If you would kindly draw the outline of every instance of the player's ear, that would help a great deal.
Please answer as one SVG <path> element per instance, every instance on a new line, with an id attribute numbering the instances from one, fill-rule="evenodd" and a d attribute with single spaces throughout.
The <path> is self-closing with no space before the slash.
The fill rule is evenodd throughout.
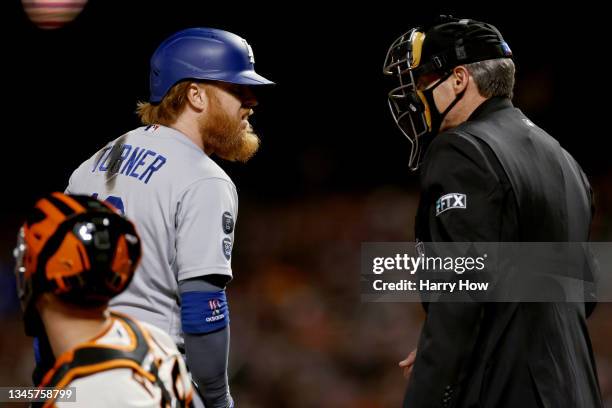
<path id="1" fill-rule="evenodd" d="M 458 94 L 465 90 L 468 84 L 470 76 L 469 72 L 465 66 L 460 65 L 454 68 L 452 78 L 452 84 L 455 94 Z"/>
<path id="2" fill-rule="evenodd" d="M 207 98 L 205 87 L 197 83 L 191 82 L 187 90 L 187 99 L 190 105 L 196 110 L 201 111 L 205 109 L 208 102 L 208 96 Z"/>

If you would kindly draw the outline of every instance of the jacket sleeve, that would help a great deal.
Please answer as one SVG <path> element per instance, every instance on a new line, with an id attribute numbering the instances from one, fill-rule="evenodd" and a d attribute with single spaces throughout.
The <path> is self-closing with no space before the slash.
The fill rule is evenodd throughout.
<path id="1" fill-rule="evenodd" d="M 433 242 L 495 242 L 502 239 L 502 219 L 504 208 L 509 197 L 508 191 L 509 187 L 505 180 L 500 180 L 495 169 L 494 157 L 489 148 L 473 138 L 459 133 L 439 134 L 427 155 L 421 178 L 422 192 L 431 204 L 427 214 L 428 234 Z"/>

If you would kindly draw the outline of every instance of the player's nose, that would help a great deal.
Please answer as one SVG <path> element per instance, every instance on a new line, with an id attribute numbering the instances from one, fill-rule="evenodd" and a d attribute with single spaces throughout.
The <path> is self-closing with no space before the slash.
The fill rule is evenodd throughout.
<path id="1" fill-rule="evenodd" d="M 251 109 L 257 106 L 258 105 L 258 101 L 255 95 L 252 91 L 248 90 L 244 95 L 242 101 L 242 107 L 246 109 Z"/>

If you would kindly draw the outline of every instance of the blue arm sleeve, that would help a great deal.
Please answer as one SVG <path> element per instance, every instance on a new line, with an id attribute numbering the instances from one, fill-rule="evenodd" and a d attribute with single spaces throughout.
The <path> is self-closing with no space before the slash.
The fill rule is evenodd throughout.
<path id="1" fill-rule="evenodd" d="M 185 344 L 186 360 L 193 379 L 207 408 L 223 408 L 231 406 L 231 398 L 229 390 L 227 373 L 230 335 L 229 318 L 226 296 L 223 288 L 212 284 L 200 277 L 179 282 L 179 288 L 181 295 L 181 313 Z"/>

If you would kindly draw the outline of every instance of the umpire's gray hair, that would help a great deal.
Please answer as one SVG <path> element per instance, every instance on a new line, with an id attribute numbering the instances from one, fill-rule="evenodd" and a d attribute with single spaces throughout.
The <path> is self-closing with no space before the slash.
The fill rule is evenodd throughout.
<path id="1" fill-rule="evenodd" d="M 476 82 L 479 93 L 486 98 L 498 96 L 512 98 L 515 79 L 515 66 L 513 62 L 510 58 L 500 58 L 481 61 L 465 65 L 467 69 Z"/>

